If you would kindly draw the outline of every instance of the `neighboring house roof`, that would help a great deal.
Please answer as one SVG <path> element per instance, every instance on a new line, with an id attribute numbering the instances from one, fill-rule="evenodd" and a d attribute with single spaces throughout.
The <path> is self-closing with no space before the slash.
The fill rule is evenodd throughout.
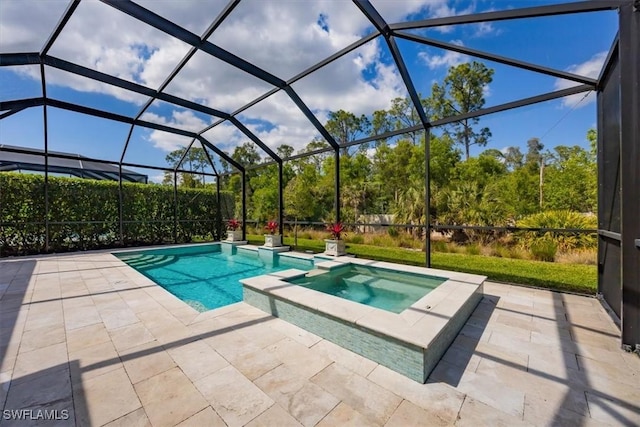
<path id="1" fill-rule="evenodd" d="M 65 158 L 48 156 L 48 172 L 73 175 L 78 177 L 105 180 L 118 180 L 119 169 L 116 165 L 98 162 L 77 154 L 49 151 L 49 154 L 64 156 Z M 0 144 L 0 172 L 25 170 L 32 171 L 45 171 L 45 161 L 44 150 L 40 149 L 28 148 Z M 148 183 L 148 176 L 126 169 L 122 167 L 122 181 Z M 15 150 L 20 150 L 20 152 L 7 151 L 6 149 Z"/>

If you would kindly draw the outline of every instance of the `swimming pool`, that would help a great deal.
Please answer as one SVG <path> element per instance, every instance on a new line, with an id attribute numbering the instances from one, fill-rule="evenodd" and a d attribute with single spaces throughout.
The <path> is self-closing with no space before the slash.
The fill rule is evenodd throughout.
<path id="1" fill-rule="evenodd" d="M 293 268 L 305 270 L 313 269 L 313 261 L 270 253 L 266 256 L 261 256 L 259 250 L 249 250 L 230 245 L 223 250 L 220 243 L 201 245 L 114 253 L 115 256 L 197 310 L 205 311 L 242 301 L 242 286 L 238 280 Z"/>
<path id="2" fill-rule="evenodd" d="M 348 264 L 342 267 L 327 271 L 318 271 L 319 274 L 311 274 L 298 278 L 287 280 L 291 283 L 328 294 L 395 313 L 400 313 L 448 279 L 439 277 L 420 275 L 404 272 Z"/>

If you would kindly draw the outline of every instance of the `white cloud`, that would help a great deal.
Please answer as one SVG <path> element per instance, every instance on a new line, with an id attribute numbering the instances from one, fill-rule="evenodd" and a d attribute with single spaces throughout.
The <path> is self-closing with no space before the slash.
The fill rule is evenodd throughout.
<path id="1" fill-rule="evenodd" d="M 352 3 L 329 0 L 309 2 L 268 2 L 260 0 L 242 1 L 209 40 L 215 44 L 283 79 L 287 79 L 357 40 L 371 28 L 371 24 Z M 83 1 L 51 49 L 50 55 L 157 89 L 188 51 L 189 46 L 100 2 Z M 392 98 L 407 94 L 395 66 L 380 62 L 382 48 L 377 39 L 297 83 L 294 88 L 322 122 L 330 110 L 344 109 L 358 114 L 370 114 L 375 110 L 388 107 Z M 230 113 L 269 90 L 272 86 L 199 51 L 168 87 L 167 92 Z M 39 50 L 67 5 L 67 0 L 2 0 L 0 4 L 0 51 L 7 52 Z M 283 92 L 243 113 L 245 124 L 271 147 L 286 143 L 300 149 L 319 133 Z M 163 2 L 144 0 L 141 4 L 197 34 L 203 31 L 226 4 L 227 0 L 210 0 L 204 8 L 202 0 Z M 74 89 L 81 92 L 103 93 L 139 106 L 145 103 L 146 97 L 68 73 L 47 68 L 47 83 Z M 398 22 L 410 15 L 425 12 L 432 16 L 444 16 L 456 12 L 447 7 L 447 0 L 414 0 L 400 2 L 376 1 L 375 5 L 389 22 Z M 192 113 L 177 109 L 168 117 L 148 112 L 144 119 L 197 131 L 208 124 Z M 228 151 L 248 139 L 229 124 L 215 127 L 216 142 Z M 161 132 L 149 132 L 149 139 L 159 149 L 170 151 L 184 145 L 186 138 Z M 39 79 L 36 67 L 24 67 L 22 74 Z M 266 127 L 254 123 L 270 123 Z M 321 16 L 323 25 L 317 24 Z"/>
<path id="2" fill-rule="evenodd" d="M 428 52 L 424 51 L 418 53 L 418 57 L 432 70 L 442 67 L 448 68 L 469 61 L 469 57 L 464 54 L 448 50 L 441 55 L 430 55 Z M 451 43 L 459 46 L 463 46 L 463 42 L 460 40 L 452 40 Z"/>
<path id="3" fill-rule="evenodd" d="M 568 72 L 582 76 L 594 78 L 598 77 L 601 71 L 607 56 L 608 52 L 604 51 L 594 55 L 588 60 L 582 63 L 573 65 L 567 68 Z M 562 98 L 561 102 L 561 106 L 565 108 L 579 108 L 596 101 L 596 96 L 594 92 L 592 92 L 583 100 L 586 94 L 582 93 Z M 560 90 L 579 85 L 579 83 L 562 79 L 556 79 L 554 86 L 554 90 Z"/>
<path id="4" fill-rule="evenodd" d="M 191 111 L 179 110 L 174 110 L 171 117 L 167 118 L 151 112 L 146 112 L 140 119 L 150 122 L 175 127 L 196 132 L 204 128 L 209 124 L 196 116 Z M 154 147 L 162 150 L 168 152 L 187 146 L 191 142 L 191 138 L 186 137 L 179 135 L 162 131 L 154 130 L 149 133 L 148 139 L 153 143 Z"/>

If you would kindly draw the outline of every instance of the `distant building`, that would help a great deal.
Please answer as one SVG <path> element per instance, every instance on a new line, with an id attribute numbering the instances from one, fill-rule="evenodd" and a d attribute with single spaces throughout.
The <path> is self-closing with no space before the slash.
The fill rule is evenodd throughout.
<path id="1" fill-rule="evenodd" d="M 112 164 L 100 163 L 80 155 L 75 154 L 49 151 L 48 168 L 49 173 L 59 175 L 101 180 L 119 180 L 119 167 Z M 0 144 L 0 172 L 45 172 L 45 161 L 44 150 L 38 149 L 18 147 Z M 122 167 L 122 180 L 127 182 L 148 183 L 148 176 L 126 169 Z M 65 157 L 52 157 L 51 154 Z"/>

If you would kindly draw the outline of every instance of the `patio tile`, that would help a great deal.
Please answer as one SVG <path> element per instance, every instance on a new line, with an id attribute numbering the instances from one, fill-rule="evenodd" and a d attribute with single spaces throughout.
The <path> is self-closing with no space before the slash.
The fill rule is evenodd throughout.
<path id="1" fill-rule="evenodd" d="M 458 391 L 449 385 L 440 383 L 433 383 L 421 384 L 407 378 L 402 375 L 383 366 L 379 366 L 366 378 L 423 409 L 439 419 L 451 423 L 455 422 L 457 415 L 464 400 L 464 394 Z"/>
<path id="2" fill-rule="evenodd" d="M 350 371 L 335 364 L 332 364 L 311 379 L 311 381 L 320 386 L 335 396 L 349 405 L 357 411 L 377 422 L 386 422 L 398 406 L 402 399 L 393 393 L 366 379 Z"/>
<path id="3" fill-rule="evenodd" d="M 208 404 L 199 392 L 178 367 L 169 370 L 154 376 L 134 385 L 137 394 L 153 426 L 172 426 L 190 417 L 206 408 Z"/>
<path id="4" fill-rule="evenodd" d="M 285 410 L 276 403 L 245 426 L 250 427 L 274 426 L 283 427 L 298 427 L 303 426 Z"/>
<path id="5" fill-rule="evenodd" d="M 520 416 L 511 415 L 495 409 L 494 407 L 487 405 L 471 397 L 467 397 L 462 406 L 455 425 L 460 427 L 465 426 L 473 427 L 480 426 L 510 427 L 515 426 L 526 426 L 531 425 L 522 420 Z"/>
<path id="6" fill-rule="evenodd" d="M 599 421 L 613 425 L 624 425 L 635 426 L 640 425 L 640 408 L 622 404 L 618 402 L 604 398 L 593 393 L 587 392 L 586 397 L 589 406 L 589 410 L 592 418 Z M 635 405 L 638 405 L 638 399 L 635 399 Z M 640 397 L 639 393 L 637 397 Z"/>
<path id="7" fill-rule="evenodd" d="M 120 356 L 130 380 L 134 384 L 168 370 L 176 366 L 175 362 L 157 341 L 153 341 L 120 352 Z"/>
<path id="8" fill-rule="evenodd" d="M 192 382 L 194 382 L 212 373 L 229 365 L 229 363 L 214 350 L 202 341 L 199 340 L 180 346 L 173 347 L 168 349 L 168 353 Z"/>
<path id="9" fill-rule="evenodd" d="M 85 327 L 67 331 L 66 336 L 68 353 L 73 353 L 85 348 L 98 344 L 109 342 L 111 339 L 103 324 L 93 324 Z"/>
<path id="10" fill-rule="evenodd" d="M 252 350 L 248 350 L 240 355 L 229 360 L 229 362 L 245 376 L 250 380 L 254 380 L 278 366 L 283 362 L 272 353 L 261 349 L 254 349 Z"/>
<path id="11" fill-rule="evenodd" d="M 61 325 L 54 325 L 51 326 L 34 329 L 24 332 L 20 341 L 20 347 L 19 352 L 21 353 L 56 344 L 65 342 L 65 328 Z"/>
<path id="12" fill-rule="evenodd" d="M 404 399 L 385 425 L 385 427 L 399 427 L 425 425 L 432 426 L 447 426 L 451 425 L 451 422 L 446 421 L 433 414 L 428 412 L 421 408 Z"/>
<path id="13" fill-rule="evenodd" d="M 28 376 L 21 381 L 12 383 L 7 396 L 5 409 L 47 409 L 53 404 L 64 401 L 69 405 L 65 408 L 70 412 L 73 412 L 71 381 L 69 375 L 69 366 L 66 364 L 40 371 Z"/>
<path id="14" fill-rule="evenodd" d="M 201 427 L 205 426 L 210 427 L 226 427 L 226 425 L 220 416 L 208 405 L 206 408 L 185 420 L 175 426 L 178 427 Z"/>
<path id="15" fill-rule="evenodd" d="M 429 382 L 441 381 L 455 387 L 459 391 L 467 394 L 471 397 L 504 412 L 511 414 L 517 417 L 522 417 L 524 402 L 524 393 L 514 388 L 508 387 L 499 379 L 493 378 L 489 376 L 466 371 L 461 374 L 460 369 L 444 361 L 440 361 L 429 378 Z"/>
<path id="16" fill-rule="evenodd" d="M 84 306 L 65 311 L 64 321 L 66 330 L 71 330 L 103 322 L 95 306 Z"/>
<path id="17" fill-rule="evenodd" d="M 71 375 L 74 380 L 82 378 L 82 380 L 101 375 L 113 370 L 123 368 L 118 354 L 110 341 L 88 347 L 69 353 L 69 360 L 77 362 L 77 369 L 72 366 Z"/>
<path id="18" fill-rule="evenodd" d="M 143 408 L 141 407 L 109 423 L 104 426 L 106 427 L 150 427 L 152 426 Z"/>
<path id="19" fill-rule="evenodd" d="M 314 334 L 292 324 L 275 317 L 272 322 L 269 323 L 269 327 L 298 342 L 308 347 L 310 347 L 322 340 L 322 338 Z"/>
<path id="20" fill-rule="evenodd" d="M 106 309 L 98 309 L 103 322 L 107 330 L 111 331 L 128 325 L 134 324 L 139 322 L 139 320 L 135 313 L 131 310 L 127 308 L 110 308 Z"/>
<path id="21" fill-rule="evenodd" d="M 331 359 L 318 354 L 312 350 L 301 344 L 288 338 L 286 338 L 265 349 L 271 352 L 290 369 L 303 378 L 310 378 L 332 363 Z"/>
<path id="22" fill-rule="evenodd" d="M 240 328 L 239 331 L 242 335 L 246 336 L 257 347 L 264 348 L 274 344 L 286 338 L 286 336 L 280 332 L 270 327 L 270 324 L 273 318 L 264 322 Z"/>
<path id="23" fill-rule="evenodd" d="M 525 394 L 524 421 L 536 425 L 549 425 L 568 426 L 573 425 L 580 426 L 595 425 L 595 421 L 589 415 L 584 392 L 580 392 L 581 398 L 584 402 L 584 412 L 576 412 L 568 408 L 573 407 L 573 403 L 568 401 L 575 401 L 576 397 L 572 395 L 573 390 L 567 390 L 564 396 L 553 393 L 542 396 L 537 396 L 533 394 Z"/>
<path id="24" fill-rule="evenodd" d="M 351 426 L 356 427 L 372 427 L 383 426 L 382 422 L 377 422 L 368 418 L 355 410 L 351 406 L 341 401 L 330 413 L 317 424 L 317 427 Z"/>
<path id="25" fill-rule="evenodd" d="M 321 355 L 330 359 L 336 363 L 364 377 L 365 377 L 374 369 L 379 365 L 377 363 L 337 345 L 327 340 L 322 340 L 313 346 L 311 349 Z"/>
<path id="26" fill-rule="evenodd" d="M 116 349 L 120 352 L 129 348 L 153 341 L 156 339 L 153 335 L 140 321 L 120 328 L 110 330 L 108 334 Z"/>
<path id="27" fill-rule="evenodd" d="M 18 354 L 13 371 L 13 382 L 23 377 L 60 365 L 67 364 L 68 361 L 66 343 L 61 343 Z"/>
<path id="28" fill-rule="evenodd" d="M 229 366 L 199 380 L 195 384 L 198 389 L 216 411 L 229 426 L 240 426 L 249 422 L 274 404 L 274 401 L 233 367 Z"/>
<path id="29" fill-rule="evenodd" d="M 74 402 L 84 402 L 85 406 L 76 404 L 75 408 L 78 425 L 102 425 L 117 419 L 139 408 L 141 404 L 123 368 L 119 368 L 110 372 L 84 380 L 73 385 L 74 395 Z"/>
<path id="30" fill-rule="evenodd" d="M 283 365 L 269 372 L 254 382 L 260 388 L 301 423 L 306 426 L 312 426 L 317 423 L 326 415 L 339 403 L 339 399 L 327 392 L 317 385 L 306 380 L 301 379 L 291 370 Z"/>
<path id="31" fill-rule="evenodd" d="M 634 371 L 628 369 L 627 365 L 613 365 L 610 363 L 598 361 L 580 356 L 576 356 L 580 367 L 580 370 L 586 372 L 589 377 L 596 375 L 606 377 L 614 381 L 627 384 L 631 386 L 640 384 L 640 374 Z"/>

